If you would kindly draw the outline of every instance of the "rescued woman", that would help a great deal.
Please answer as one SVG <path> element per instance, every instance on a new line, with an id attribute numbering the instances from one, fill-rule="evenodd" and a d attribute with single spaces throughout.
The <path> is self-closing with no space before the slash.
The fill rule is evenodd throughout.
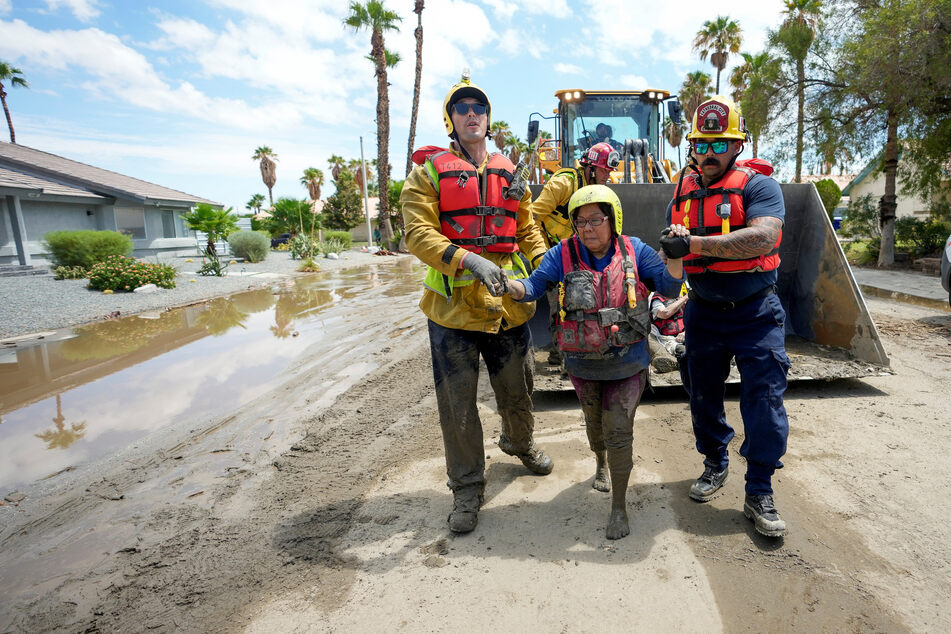
<path id="1" fill-rule="evenodd" d="M 591 185 L 579 189 L 569 200 L 568 208 L 575 234 L 552 247 L 528 279 L 507 281 L 507 292 L 518 301 L 533 301 L 544 295 L 549 285 L 558 285 L 558 310 L 554 335 L 584 414 L 589 445 L 596 458 L 594 489 L 607 492 L 613 487 L 611 510 L 606 529 L 607 539 L 624 538 L 630 532 L 626 506 L 626 494 L 633 463 L 633 419 L 646 384 L 650 357 L 646 336 L 650 333 L 649 291 L 656 291 L 668 296 L 677 296 L 683 281 L 682 259 L 668 259 L 666 265 L 656 251 L 638 238 L 621 235 L 622 211 L 618 196 L 605 185 Z"/>

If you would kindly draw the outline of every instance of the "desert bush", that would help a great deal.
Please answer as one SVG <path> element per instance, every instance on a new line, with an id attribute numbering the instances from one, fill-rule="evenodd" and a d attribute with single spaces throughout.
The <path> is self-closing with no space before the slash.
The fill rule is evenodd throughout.
<path id="1" fill-rule="evenodd" d="M 322 233 L 325 241 L 336 240 L 342 244 L 342 250 L 347 250 L 351 248 L 352 244 L 352 236 L 349 231 L 326 231 Z"/>
<path id="2" fill-rule="evenodd" d="M 328 254 L 333 253 L 338 254 L 344 250 L 345 250 L 344 242 L 335 237 L 323 240 L 319 245 L 320 252 L 326 257 Z"/>
<path id="3" fill-rule="evenodd" d="M 176 269 L 172 265 L 147 263 L 128 257 L 114 255 L 108 257 L 105 261 L 95 265 L 89 270 L 89 288 L 97 290 L 131 291 L 138 287 L 151 283 L 162 288 L 175 288 Z"/>
<path id="4" fill-rule="evenodd" d="M 259 262 L 265 259 L 270 249 L 270 238 L 269 234 L 256 231 L 239 231 L 228 235 L 228 242 L 231 249 L 235 256 L 242 258 L 250 262 Z"/>
<path id="5" fill-rule="evenodd" d="M 82 279 L 87 277 L 88 273 L 83 267 L 79 266 L 69 267 L 71 266 L 58 266 L 53 270 L 55 280 L 74 279 Z"/>
<path id="6" fill-rule="evenodd" d="M 43 243 L 45 250 L 49 252 L 54 263 L 59 266 L 74 267 L 81 267 L 87 270 L 91 269 L 95 264 L 105 261 L 109 256 L 124 256 L 132 253 L 133 247 L 131 238 L 127 235 L 112 231 L 79 230 L 81 231 L 56 231 L 45 234 Z"/>
<path id="7" fill-rule="evenodd" d="M 302 259 L 312 257 L 313 253 L 321 253 L 320 244 L 316 239 L 306 235 L 299 234 L 292 237 L 288 242 L 289 250 L 293 259 Z"/>

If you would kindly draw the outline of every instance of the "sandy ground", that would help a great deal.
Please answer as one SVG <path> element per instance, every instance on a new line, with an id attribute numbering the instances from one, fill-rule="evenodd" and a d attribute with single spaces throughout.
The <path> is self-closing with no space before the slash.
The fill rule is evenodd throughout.
<path id="1" fill-rule="evenodd" d="M 946 454 L 951 438 L 946 389 L 951 383 L 951 314 L 882 300 L 868 300 L 897 374 L 860 379 L 797 383 L 786 394 L 792 429 L 784 468 L 775 479 L 777 502 L 791 530 L 784 540 L 762 538 L 742 515 L 741 427 L 731 448 L 734 470 L 723 494 L 704 506 L 688 500 L 687 489 L 702 467 L 693 446 L 687 407 L 679 387 L 650 393 L 638 412 L 635 430 L 635 469 L 628 497 L 632 534 L 615 542 L 603 537 L 610 498 L 591 489 L 594 465 L 573 393 L 536 392 L 537 438 L 556 460 L 554 474 L 537 478 L 495 447 L 500 423 L 483 373 L 480 394 L 488 461 L 486 503 L 475 533 L 454 537 L 444 523 L 450 506 L 434 400 L 424 319 L 415 307 L 417 294 L 383 293 L 332 320 L 336 345 L 308 351 L 282 387 L 237 411 L 192 428 L 166 430 L 109 462 L 71 475 L 43 495 L 0 508 L 0 631 L 508 631 L 910 631 L 951 631 L 951 550 L 945 538 L 950 503 L 941 493 L 951 474 Z M 736 394 L 731 392 L 727 416 L 738 421 Z"/>

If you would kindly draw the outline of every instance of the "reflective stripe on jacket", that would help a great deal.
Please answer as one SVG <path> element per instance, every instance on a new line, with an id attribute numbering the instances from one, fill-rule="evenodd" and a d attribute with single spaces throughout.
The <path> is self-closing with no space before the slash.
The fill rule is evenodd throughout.
<path id="1" fill-rule="evenodd" d="M 694 172 L 682 179 L 671 209 L 671 223 L 684 225 L 692 235 L 704 236 L 725 234 L 746 227 L 746 215 L 743 206 L 743 192 L 754 171 L 761 171 L 755 166 L 749 167 L 736 163 L 717 183 L 705 188 L 701 186 L 700 175 Z M 684 273 L 695 274 L 710 271 L 726 273 L 741 272 L 772 271 L 779 266 L 779 246 L 783 237 L 781 231 L 773 249 L 765 255 L 740 260 L 719 258 L 690 253 L 683 258 Z"/>
<path id="2" fill-rule="evenodd" d="M 580 256 L 580 242 L 577 235 L 563 241 L 561 249 L 564 279 L 559 288 L 559 311 L 555 318 L 557 347 L 569 355 L 586 358 L 602 358 L 610 348 L 624 348 L 643 339 L 650 330 L 650 314 L 647 299 L 649 291 L 639 278 L 636 261 L 627 237 L 615 238 L 614 253 L 609 264 L 600 272 L 587 265 Z"/>

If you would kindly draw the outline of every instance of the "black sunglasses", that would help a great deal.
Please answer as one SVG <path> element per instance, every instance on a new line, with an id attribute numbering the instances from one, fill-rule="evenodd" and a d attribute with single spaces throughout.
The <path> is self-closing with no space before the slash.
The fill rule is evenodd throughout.
<path id="1" fill-rule="evenodd" d="M 453 104 L 453 108 L 458 115 L 466 115 L 470 110 L 479 116 L 483 115 L 487 112 L 487 107 L 485 104 L 477 103 L 457 103 Z"/>

